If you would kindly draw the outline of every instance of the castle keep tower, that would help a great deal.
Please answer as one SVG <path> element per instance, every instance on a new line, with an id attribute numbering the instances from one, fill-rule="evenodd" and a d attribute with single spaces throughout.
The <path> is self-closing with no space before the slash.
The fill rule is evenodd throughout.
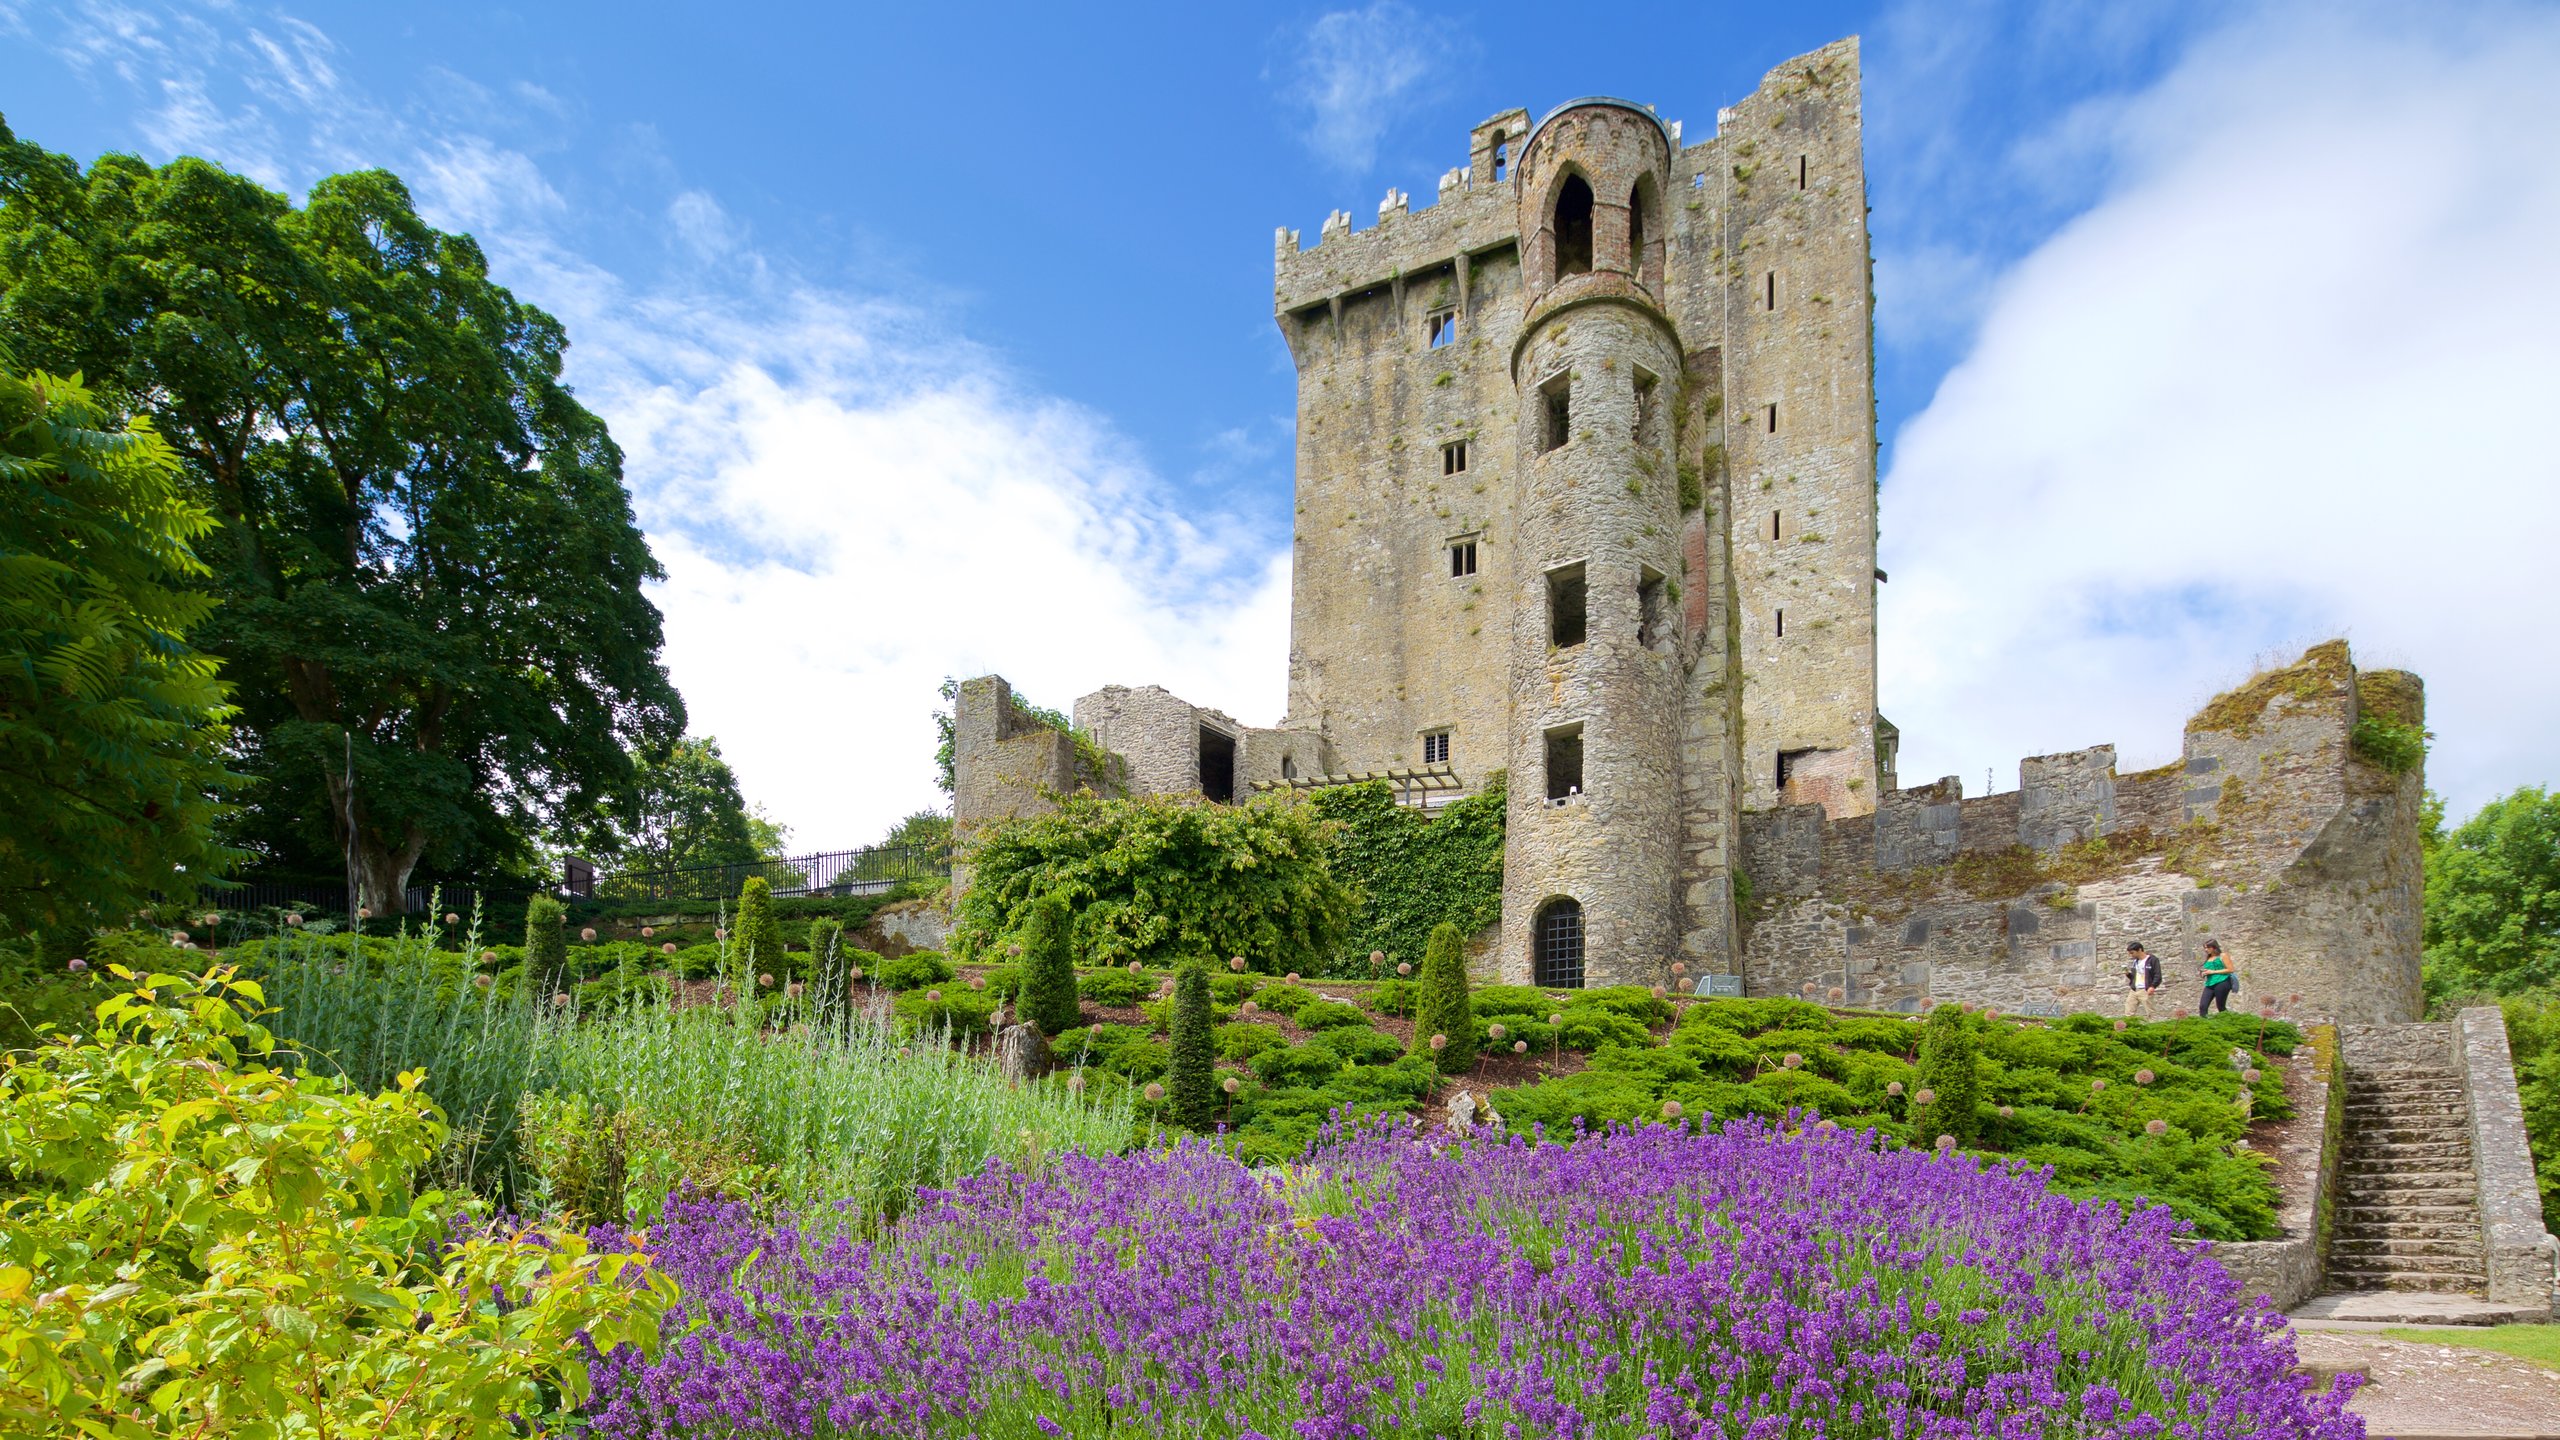
<path id="1" fill-rule="evenodd" d="M 1661 211 L 1674 147 L 1667 129 L 1650 111 L 1618 100 L 1579 100 L 1552 113 L 1522 145 L 1514 185 L 1526 313 L 1506 356 L 1516 409 L 1509 736 L 1510 801 L 1502 953 L 1513 970 L 1524 957 L 1537 984 L 1580 984 L 1588 959 L 1609 978 L 1636 978 L 1625 957 L 1654 957 L 1647 973 L 1678 950 L 1682 662 L 1671 598 L 1678 590 L 1680 508 L 1668 410 L 1684 366 L 1680 338 L 1660 305 L 1665 245 Z"/>

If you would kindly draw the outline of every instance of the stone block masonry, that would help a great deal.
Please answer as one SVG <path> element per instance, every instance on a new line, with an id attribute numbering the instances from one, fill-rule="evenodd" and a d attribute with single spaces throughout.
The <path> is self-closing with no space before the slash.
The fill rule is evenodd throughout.
<path id="1" fill-rule="evenodd" d="M 2463 1080 L 2486 1263 L 2486 1298 L 2491 1304 L 2516 1306 L 2539 1312 L 2522 1317 L 2539 1322 L 2550 1318 L 2560 1246 L 2544 1229 L 2537 1183 L 2502 1012 L 2494 1005 L 2462 1009 L 2451 1025 L 2454 1062 Z"/>
<path id="2" fill-rule="evenodd" d="M 2240 1005 L 2255 1008 L 2272 998 L 2286 1018 L 2371 1023 L 2414 1020 L 2420 1012 L 2417 843 L 2422 777 L 2390 774 L 2355 751 L 2351 737 L 2366 695 L 2386 689 L 2414 724 L 2422 702 L 2414 676 L 2357 673 L 2344 642 L 2331 642 L 2212 701 L 2189 724 L 2180 762 L 2154 771 L 2119 776 L 2109 746 L 2025 760 L 2019 791 L 1965 800 L 1957 778 L 1886 794 L 1873 816 L 1832 817 L 1813 805 L 1782 806 L 1744 817 L 1741 864 L 1755 894 L 1741 960 L 1748 991 L 1806 995 L 1907 1012 L 1958 999 L 2034 1015 L 2121 1009 L 2125 945 L 2139 940 L 2164 959 L 2168 988 L 2153 1001 L 2161 1016 L 2195 1009 L 2204 940 L 2219 939 L 2240 969 Z"/>

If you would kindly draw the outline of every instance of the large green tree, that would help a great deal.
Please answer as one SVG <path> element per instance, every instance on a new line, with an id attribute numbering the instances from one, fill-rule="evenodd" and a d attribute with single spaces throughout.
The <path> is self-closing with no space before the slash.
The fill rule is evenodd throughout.
<path id="1" fill-rule="evenodd" d="M 735 773 L 724 759 L 716 737 L 689 738 L 635 755 L 635 781 L 630 793 L 594 824 L 580 829 L 575 839 L 597 859 L 621 870 L 652 871 L 705 866 L 748 864 L 779 857 L 784 831 L 745 804 Z"/>
<path id="2" fill-rule="evenodd" d="M 205 572 L 189 545 L 212 528 L 212 518 L 184 495 L 173 454 L 144 421 L 112 429 L 77 380 L 0 374 L 0 937 L 123 916 L 154 892 L 183 897 L 230 858 L 212 834 L 232 777 L 220 762 L 230 710 L 214 661 L 189 644 L 213 602 L 188 586 Z"/>
<path id="3" fill-rule="evenodd" d="M 2560 990 L 2560 794 L 2525 786 L 2490 803 L 2449 833 L 2432 826 L 2426 849 L 2424 923 L 2426 980 L 2432 1001 Z"/>
<path id="4" fill-rule="evenodd" d="M 106 156 L 85 171 L 0 129 L 0 335 L 26 365 L 85 373 L 109 404 L 149 415 L 221 524 L 203 548 L 222 604 L 200 635 L 238 685 L 241 767 L 260 780 L 244 835 L 265 854 L 321 868 L 351 848 L 368 903 L 390 912 L 422 858 L 445 870 L 529 863 L 533 836 L 567 825 L 633 785 L 632 755 L 680 736 L 683 708 L 660 664 L 661 620 L 641 586 L 662 574 L 635 525 L 611 436 L 560 380 L 565 337 L 556 320 L 492 282 L 477 242 L 425 225 L 397 177 L 374 170 L 321 180 L 301 205 L 205 161 Z"/>

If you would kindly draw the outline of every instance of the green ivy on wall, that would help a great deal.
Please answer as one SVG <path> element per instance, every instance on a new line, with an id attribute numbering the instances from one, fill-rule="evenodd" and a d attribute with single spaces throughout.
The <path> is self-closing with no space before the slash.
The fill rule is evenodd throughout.
<path id="1" fill-rule="evenodd" d="M 1496 771 L 1477 794 L 1456 801 L 1430 814 L 1397 803 L 1386 781 L 1323 789 L 1312 797 L 1320 815 L 1339 824 L 1330 858 L 1334 875 L 1361 895 L 1344 961 L 1345 973 L 1367 973 L 1367 954 L 1383 950 L 1390 966 L 1400 961 L 1420 965 L 1432 928 L 1445 921 L 1469 937 L 1500 919 L 1507 783 L 1505 773 Z"/>

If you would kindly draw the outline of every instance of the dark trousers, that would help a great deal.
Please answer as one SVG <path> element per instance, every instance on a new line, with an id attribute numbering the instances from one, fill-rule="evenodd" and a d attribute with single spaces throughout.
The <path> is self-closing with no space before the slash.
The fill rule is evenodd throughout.
<path id="1" fill-rule="evenodd" d="M 2236 982 L 2227 979 L 2210 982 L 2205 988 L 2199 1000 L 2198 1016 L 2203 1016 L 2217 1008 L 2227 1013 L 2228 1001 Z"/>

